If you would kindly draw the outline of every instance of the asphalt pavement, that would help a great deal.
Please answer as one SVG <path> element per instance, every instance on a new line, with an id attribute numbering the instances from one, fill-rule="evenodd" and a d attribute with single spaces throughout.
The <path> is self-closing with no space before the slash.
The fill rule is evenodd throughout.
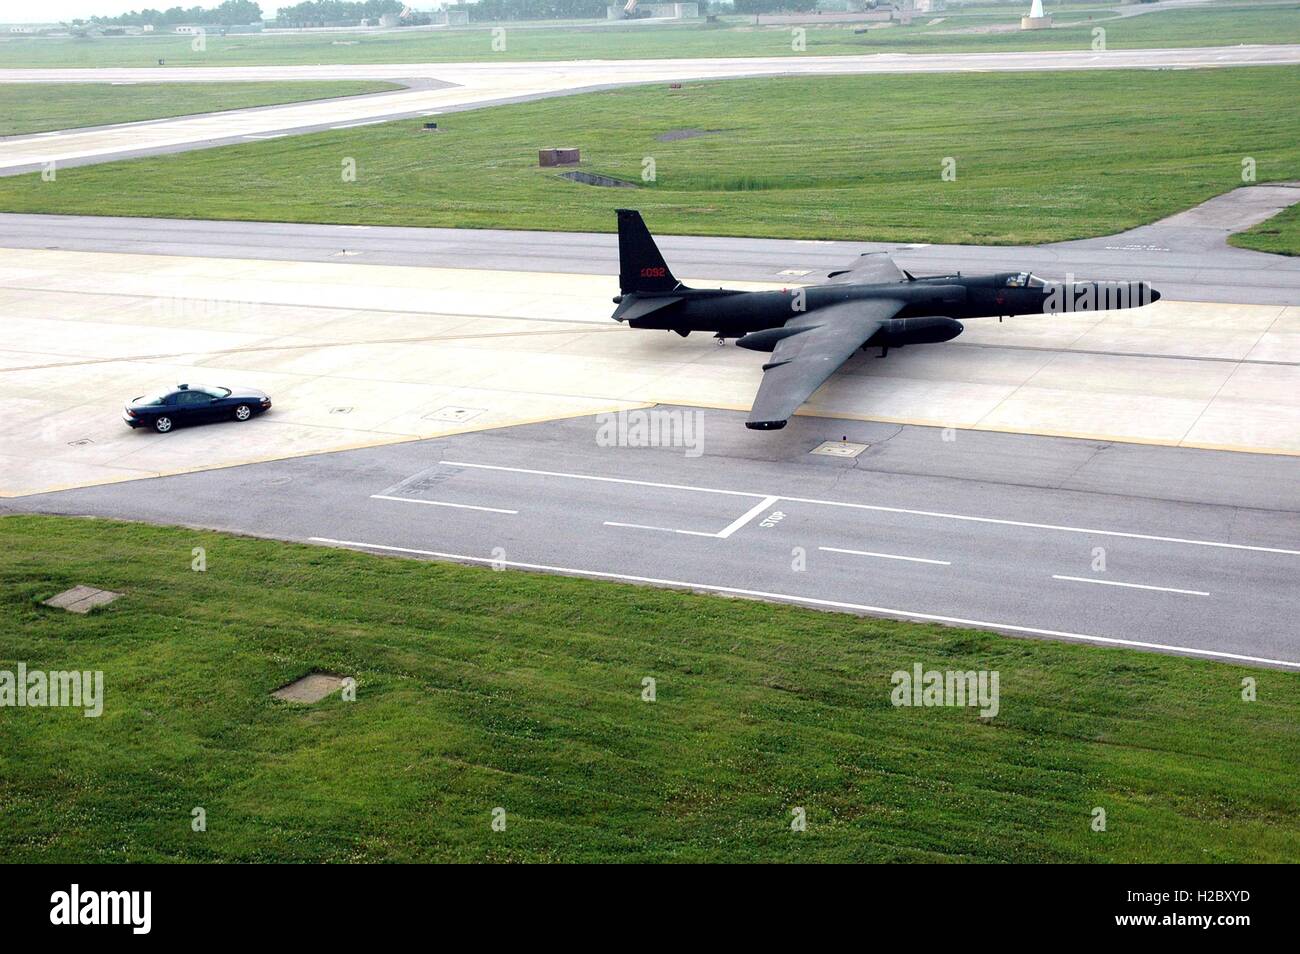
<path id="1" fill-rule="evenodd" d="M 1248 664 L 1300 668 L 1300 634 L 1293 603 L 1300 572 L 1300 488 L 1294 458 L 803 418 L 776 436 L 745 431 L 740 413 L 660 408 L 658 418 L 582 418 L 7 500 L 3 510 L 95 515 L 217 529 L 407 557 L 458 561 L 686 589 L 1048 638 L 1185 654 Z M 854 457 L 810 453 L 831 440 L 833 453 L 852 453 L 840 441 L 866 446 Z M 652 427 L 659 427 L 657 446 L 639 446 Z"/>
<path id="2" fill-rule="evenodd" d="M 1037 246 L 972 246 L 674 236 L 652 231 L 674 273 L 681 279 L 718 279 L 813 283 L 867 251 L 890 251 L 902 267 L 924 274 L 1031 270 L 1051 279 L 1148 280 L 1171 300 L 1300 305 L 1300 259 L 1229 247 L 1225 238 L 1300 200 L 1300 185 L 1283 183 L 1240 188 L 1164 220 L 1115 235 Z M 80 216 L 0 214 L 0 247 L 292 261 L 338 261 L 342 252 L 353 263 L 614 275 L 618 267 L 616 235 L 596 233 L 358 226 Z M 635 193 L 626 202 L 635 207 Z"/>

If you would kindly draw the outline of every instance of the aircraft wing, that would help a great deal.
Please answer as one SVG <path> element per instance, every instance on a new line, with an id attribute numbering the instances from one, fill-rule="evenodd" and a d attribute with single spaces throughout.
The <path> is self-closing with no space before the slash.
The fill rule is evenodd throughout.
<path id="1" fill-rule="evenodd" d="M 906 281 L 907 276 L 894 262 L 887 252 L 863 253 L 854 264 L 845 269 L 832 272 L 828 275 L 829 284 L 843 283 L 881 284 Z"/>
<path id="2" fill-rule="evenodd" d="M 784 427 L 789 417 L 860 347 L 889 319 L 902 309 L 904 302 L 888 299 L 869 299 L 830 305 L 801 315 L 786 324 L 787 329 L 798 327 L 802 330 L 779 341 L 768 364 L 764 365 L 764 376 L 745 426 L 756 429 L 776 429 Z"/>

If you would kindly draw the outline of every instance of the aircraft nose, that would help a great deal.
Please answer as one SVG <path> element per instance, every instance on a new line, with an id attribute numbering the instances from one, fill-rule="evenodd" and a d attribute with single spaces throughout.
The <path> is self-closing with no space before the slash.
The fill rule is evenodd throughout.
<path id="1" fill-rule="evenodd" d="M 1162 296 L 1150 283 L 1143 281 L 1129 282 L 1129 299 L 1131 304 L 1126 307 L 1138 307 L 1158 301 Z"/>

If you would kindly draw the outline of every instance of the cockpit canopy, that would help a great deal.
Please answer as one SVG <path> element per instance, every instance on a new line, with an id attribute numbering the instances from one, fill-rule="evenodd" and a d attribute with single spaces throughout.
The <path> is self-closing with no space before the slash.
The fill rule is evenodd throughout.
<path id="1" fill-rule="evenodd" d="M 1020 273 L 1011 274 L 1006 277 L 1005 282 L 1006 287 L 1014 287 L 1018 288 L 1027 287 L 1039 288 L 1045 286 L 1045 281 L 1029 272 L 1018 272 Z"/>

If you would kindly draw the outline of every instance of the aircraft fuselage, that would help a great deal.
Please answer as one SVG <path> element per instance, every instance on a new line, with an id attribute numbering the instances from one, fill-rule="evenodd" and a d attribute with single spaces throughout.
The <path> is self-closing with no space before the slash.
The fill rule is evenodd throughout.
<path id="1" fill-rule="evenodd" d="M 622 295 L 615 301 L 650 304 L 662 297 L 666 306 L 627 320 L 630 327 L 673 330 L 681 334 L 697 331 L 712 333 L 720 337 L 738 337 L 782 326 L 801 313 L 858 300 L 885 299 L 903 302 L 896 319 L 946 318 L 958 321 L 963 319 L 1135 307 L 1156 301 L 1160 295 L 1143 282 L 1047 283 L 1043 285 L 1015 287 L 1007 284 L 1018 272 L 979 276 L 941 276 L 887 284 L 830 284 L 765 291 L 692 289 L 650 294 Z"/>

